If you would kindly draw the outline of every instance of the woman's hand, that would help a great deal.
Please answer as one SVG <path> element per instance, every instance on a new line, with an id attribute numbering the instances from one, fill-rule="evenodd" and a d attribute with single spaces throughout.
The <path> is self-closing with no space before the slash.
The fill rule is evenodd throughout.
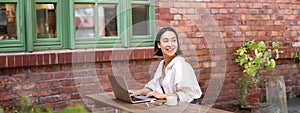
<path id="1" fill-rule="evenodd" d="M 128 91 L 130 94 L 130 96 L 136 96 L 140 95 L 140 91 L 138 90 L 128 90 Z"/>
<path id="2" fill-rule="evenodd" d="M 129 95 L 132 96 L 145 95 L 147 94 L 152 91 L 148 88 L 141 88 L 143 89 L 135 90 L 129 90 L 127 91 L 131 94 Z"/>
<path id="3" fill-rule="evenodd" d="M 150 92 L 145 96 L 150 97 L 154 97 L 158 99 L 165 99 L 166 97 L 166 95 L 161 93 L 155 92 Z"/>

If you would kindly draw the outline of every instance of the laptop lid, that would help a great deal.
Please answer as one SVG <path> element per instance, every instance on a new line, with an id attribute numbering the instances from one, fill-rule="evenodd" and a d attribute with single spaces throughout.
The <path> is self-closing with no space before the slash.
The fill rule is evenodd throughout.
<path id="1" fill-rule="evenodd" d="M 109 75 L 109 79 L 111 83 L 113 91 L 115 95 L 116 99 L 132 103 L 136 103 L 145 102 L 153 100 L 155 100 L 155 98 L 152 98 L 138 97 L 141 98 L 135 101 L 132 100 L 130 96 L 130 93 L 128 91 L 128 85 L 127 87 L 125 76 L 119 76 Z"/>

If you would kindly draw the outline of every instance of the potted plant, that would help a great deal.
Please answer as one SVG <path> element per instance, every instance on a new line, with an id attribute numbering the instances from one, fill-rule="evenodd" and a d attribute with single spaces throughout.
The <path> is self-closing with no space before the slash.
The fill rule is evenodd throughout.
<path id="1" fill-rule="evenodd" d="M 260 96 L 260 89 L 258 85 L 260 85 L 257 83 L 261 83 L 262 79 L 262 78 L 259 71 L 262 70 L 266 69 L 270 71 L 271 70 L 276 66 L 276 61 L 274 60 L 279 58 L 279 50 L 278 52 L 279 47 L 280 47 L 278 42 L 273 42 L 272 44 L 272 48 L 271 48 L 267 50 L 267 46 L 265 42 L 261 41 L 257 41 L 251 40 L 253 41 L 245 42 L 244 41 L 243 46 L 234 53 L 238 57 L 234 60 L 243 68 L 243 74 L 242 79 L 240 83 L 240 93 L 239 102 L 242 108 L 243 107 L 259 108 Z M 276 55 L 275 57 L 273 56 Z"/>

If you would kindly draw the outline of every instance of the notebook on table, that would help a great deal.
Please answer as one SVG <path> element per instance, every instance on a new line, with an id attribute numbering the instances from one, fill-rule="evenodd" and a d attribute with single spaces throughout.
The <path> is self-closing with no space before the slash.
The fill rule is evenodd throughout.
<path id="1" fill-rule="evenodd" d="M 109 79 L 111 83 L 114 94 L 116 98 L 116 99 L 127 102 L 132 103 L 139 103 L 152 101 L 157 99 L 155 98 L 149 98 L 145 96 L 133 96 L 135 97 L 130 96 L 130 94 L 128 90 L 128 85 L 127 87 L 125 76 L 119 76 L 109 75 Z"/>

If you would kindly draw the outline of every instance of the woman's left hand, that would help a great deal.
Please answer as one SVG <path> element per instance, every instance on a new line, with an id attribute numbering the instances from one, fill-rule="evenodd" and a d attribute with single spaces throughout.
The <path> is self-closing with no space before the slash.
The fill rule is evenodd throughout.
<path id="1" fill-rule="evenodd" d="M 154 97 L 158 99 L 165 99 L 166 97 L 166 95 L 161 93 L 155 92 L 150 92 L 145 96 L 150 97 Z"/>

